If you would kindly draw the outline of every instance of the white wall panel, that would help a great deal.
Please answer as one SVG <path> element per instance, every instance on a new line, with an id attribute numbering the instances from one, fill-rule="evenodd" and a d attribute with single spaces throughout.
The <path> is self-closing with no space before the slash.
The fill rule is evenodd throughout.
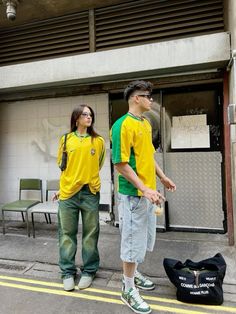
<path id="1" fill-rule="evenodd" d="M 111 204 L 110 184 L 111 178 L 110 162 L 109 123 L 108 94 L 97 94 L 95 95 L 68 97 L 14 102 L 10 103 L 1 103 L 0 108 L 0 143 L 1 147 L 0 154 L 0 203 L 4 203 L 12 201 L 18 198 L 19 179 L 22 177 L 34 177 L 42 179 L 44 188 L 46 179 L 56 179 L 60 177 L 60 172 L 56 162 L 56 157 L 60 136 L 69 130 L 71 111 L 79 104 L 85 103 L 91 106 L 95 111 L 97 121 L 95 124 L 95 128 L 106 140 L 107 155 L 104 167 L 101 172 L 102 185 L 101 196 L 101 202 Z M 21 219 L 21 215 L 15 215 L 14 219 L 18 218 Z M 13 214 L 6 213 L 6 215 L 13 216 Z"/>

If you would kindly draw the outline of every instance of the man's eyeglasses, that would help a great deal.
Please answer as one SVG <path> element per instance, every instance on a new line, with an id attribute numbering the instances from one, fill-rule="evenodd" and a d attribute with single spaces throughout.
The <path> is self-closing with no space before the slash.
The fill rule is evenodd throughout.
<path id="1" fill-rule="evenodd" d="M 131 97 L 137 96 L 144 97 L 150 100 L 151 101 L 153 101 L 153 99 L 152 95 L 148 94 L 137 94 L 139 95 L 134 95 Z"/>
<path id="2" fill-rule="evenodd" d="M 91 117 L 92 119 L 92 114 L 90 113 L 85 112 L 80 114 L 83 116 L 86 117 Z"/>

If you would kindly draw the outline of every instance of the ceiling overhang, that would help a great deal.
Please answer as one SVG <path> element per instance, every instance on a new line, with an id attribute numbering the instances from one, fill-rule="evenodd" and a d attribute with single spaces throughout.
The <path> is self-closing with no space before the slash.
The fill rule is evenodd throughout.
<path id="1" fill-rule="evenodd" d="M 0 93 L 14 91 L 35 89 L 53 86 L 67 86 L 77 84 L 95 84 L 120 80 L 149 77 L 156 77 L 162 75 L 191 72 L 192 71 L 201 71 L 225 68 L 230 58 L 230 39 L 229 34 L 224 32 L 215 34 L 199 36 L 188 38 L 124 48 L 98 52 L 65 57 L 33 62 L 6 66 L 1 67 L 0 86 Z"/>
<path id="2" fill-rule="evenodd" d="M 17 0 L 18 4 L 16 10 L 16 17 L 14 21 L 8 20 L 6 14 L 6 5 L 3 3 L 7 0 L 0 0 L 0 28 L 7 28 L 21 25 L 50 18 L 57 17 L 82 11 L 94 8 L 104 7 L 121 3 L 128 2 L 124 0 L 105 0 L 101 1 L 97 0 L 69 0 L 71 1 L 65 0 L 32 0 Z"/>

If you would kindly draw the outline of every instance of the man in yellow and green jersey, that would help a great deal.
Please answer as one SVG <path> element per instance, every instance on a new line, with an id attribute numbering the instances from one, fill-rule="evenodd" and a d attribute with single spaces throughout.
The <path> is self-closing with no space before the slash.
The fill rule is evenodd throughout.
<path id="1" fill-rule="evenodd" d="M 156 184 L 155 161 L 153 157 L 155 150 L 152 144 L 151 137 L 152 139 L 152 131 L 149 122 L 145 119 L 134 115 L 130 112 L 128 112 L 115 123 L 112 129 L 112 138 L 117 140 L 113 146 L 112 158 L 115 163 L 128 163 L 144 184 L 146 186 L 154 190 L 156 189 Z M 118 189 L 121 194 L 136 196 L 142 196 L 142 192 L 123 176 L 119 174 L 118 181 Z"/>
<path id="2" fill-rule="evenodd" d="M 156 229 L 156 217 L 154 213 L 155 204 L 161 203 L 165 198 L 156 190 L 156 175 L 159 177 L 163 185 L 169 190 L 174 191 L 176 188 L 175 184 L 167 177 L 156 163 L 154 157 L 154 148 L 152 144 L 151 127 L 150 123 L 141 115 L 146 111 L 151 110 L 152 100 L 152 86 L 150 82 L 142 81 L 132 81 L 126 88 L 124 92 L 124 96 L 129 105 L 129 112 L 116 121 L 113 126 L 111 131 L 112 145 L 112 160 L 119 174 L 118 179 L 118 199 L 119 225 L 121 233 L 121 246 L 120 255 L 123 262 L 123 285 L 121 299 L 126 304 L 136 313 L 150 313 L 152 308 L 145 302 L 139 294 L 137 287 L 144 290 L 151 290 L 155 288 L 155 284 L 137 271 L 138 264 L 144 261 L 146 251 L 152 251 L 155 243 Z"/>

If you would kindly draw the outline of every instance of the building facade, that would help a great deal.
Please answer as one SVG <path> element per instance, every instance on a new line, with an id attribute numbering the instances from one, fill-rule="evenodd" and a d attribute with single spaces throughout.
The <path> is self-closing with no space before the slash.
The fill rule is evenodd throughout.
<path id="1" fill-rule="evenodd" d="M 63 0 L 58 8 L 45 2 L 44 16 L 30 1 L 23 0 L 18 4 L 15 22 L 3 20 L 5 6 L 1 5 L 0 35 L 1 39 L 0 70 L 1 151 L 0 156 L 0 202 L 5 203 L 17 197 L 19 177 L 38 177 L 44 180 L 58 178 L 60 174 L 55 161 L 59 137 L 67 131 L 70 113 L 78 103 L 86 103 L 92 106 L 96 113 L 96 129 L 106 139 L 107 158 L 102 174 L 102 185 L 101 202 L 112 206 L 116 221 L 116 194 L 112 190 L 116 176 L 110 162 L 110 147 L 109 130 L 113 122 L 128 109 L 122 98 L 122 90 L 129 81 L 135 79 L 148 79 L 154 84 L 154 109 L 147 117 L 153 126 L 153 141 L 157 150 L 156 157 L 166 173 L 172 177 L 179 187 L 174 195 L 167 194 L 166 214 L 158 221 L 157 228 L 168 230 L 181 230 L 202 232 L 227 233 L 230 245 L 234 245 L 235 229 L 235 197 L 236 133 L 234 124 L 228 122 L 228 105 L 236 103 L 235 55 L 236 47 L 236 5 L 234 0 L 172 1 L 168 0 L 104 1 L 102 7 L 99 1 L 81 2 L 72 1 L 70 6 Z M 32 11 L 32 16 L 27 16 L 26 9 Z"/>

